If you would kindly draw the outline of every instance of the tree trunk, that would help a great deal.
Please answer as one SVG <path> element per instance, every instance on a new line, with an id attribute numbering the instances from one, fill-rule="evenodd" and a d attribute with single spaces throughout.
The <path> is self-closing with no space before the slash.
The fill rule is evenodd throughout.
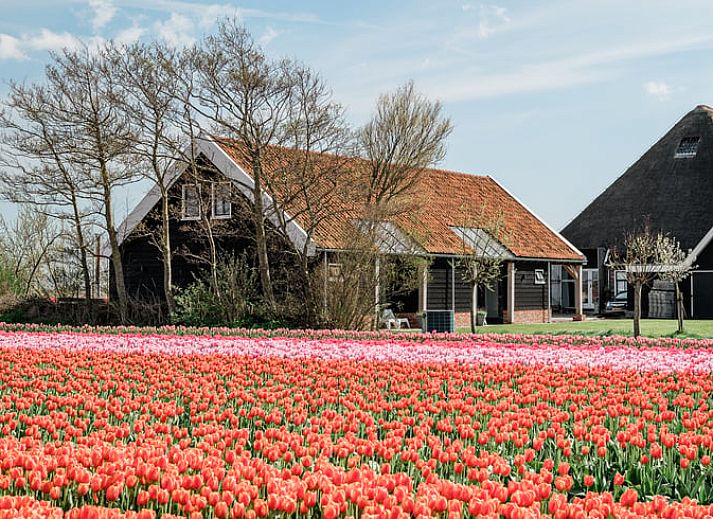
<path id="1" fill-rule="evenodd" d="M 170 219 L 168 194 L 164 188 L 162 195 L 162 238 L 161 242 L 163 265 L 163 280 L 165 299 L 169 316 L 175 314 L 175 304 L 173 292 L 172 275 L 172 255 L 170 233 Z"/>
<path id="2" fill-rule="evenodd" d="M 128 321 L 128 298 L 125 286 L 125 282 L 123 270 L 123 264 L 116 231 L 113 220 L 113 210 L 110 184 L 108 171 L 103 163 L 100 168 L 100 172 L 102 177 L 103 197 L 104 207 L 105 205 L 104 215 L 108 237 L 111 249 L 111 259 L 114 272 L 115 285 L 119 302 L 119 315 L 121 323 L 124 324 Z"/>
<path id="3" fill-rule="evenodd" d="M 111 259 L 114 272 L 115 283 L 119 305 L 119 315 L 121 323 L 124 324 L 128 321 L 128 299 L 125 284 L 123 269 L 123 264 L 119 247 L 117 236 L 112 224 L 107 217 L 108 234 L 111 250 Z"/>
<path id="4" fill-rule="evenodd" d="M 265 301 L 271 309 L 274 309 L 275 301 L 270 272 L 269 259 L 267 249 L 267 242 L 265 228 L 265 221 L 263 197 L 263 192 L 261 182 L 261 166 L 259 153 L 253 153 L 253 179 L 254 181 L 253 194 L 254 201 L 253 206 L 253 218 L 256 230 L 256 244 L 259 268 L 263 297 Z"/>
<path id="5" fill-rule="evenodd" d="M 87 255 L 87 246 L 84 237 L 81 222 L 81 217 L 76 196 L 72 192 L 73 219 L 77 243 L 80 253 L 80 262 L 85 292 L 85 304 L 87 313 L 87 317 L 92 323 L 94 320 L 94 307 L 92 286 L 90 270 Z"/>
<path id="6" fill-rule="evenodd" d="M 677 333 L 682 335 L 683 331 L 684 319 L 684 312 L 683 299 L 679 284 L 680 283 L 676 282 L 676 296 L 677 318 L 678 324 Z"/>
<path id="7" fill-rule="evenodd" d="M 634 337 L 638 338 L 640 335 L 641 304 L 642 286 L 640 283 L 637 283 L 634 287 L 634 304 L 633 329 Z"/>
<path id="8" fill-rule="evenodd" d="M 207 233 L 206 233 L 208 241 L 210 257 L 211 282 L 214 295 L 219 299 L 222 297 L 219 289 L 218 282 L 217 267 L 218 269 L 218 253 L 214 235 L 212 231 L 212 226 L 208 216 L 205 221 Z"/>
<path id="9" fill-rule="evenodd" d="M 476 333 L 477 327 L 477 322 L 478 290 L 478 283 L 471 283 L 472 296 L 471 298 L 472 302 L 470 312 L 471 329 L 471 333 Z"/>
<path id="10" fill-rule="evenodd" d="M 305 317 L 308 325 L 312 327 L 316 327 L 322 323 L 317 323 L 319 312 L 317 308 L 318 304 L 316 300 L 317 298 L 313 289 L 308 257 L 306 254 L 300 254 L 300 266 L 302 277 L 304 301 L 306 312 Z"/>

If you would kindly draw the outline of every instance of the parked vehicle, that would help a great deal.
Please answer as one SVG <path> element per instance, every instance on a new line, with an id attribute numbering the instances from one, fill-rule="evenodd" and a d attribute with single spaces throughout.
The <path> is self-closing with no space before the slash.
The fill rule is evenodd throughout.
<path id="1" fill-rule="evenodd" d="M 619 315 L 624 316 L 626 312 L 628 295 L 626 291 L 623 291 L 618 294 L 612 299 L 607 302 L 605 306 L 604 314 L 610 316 Z"/>

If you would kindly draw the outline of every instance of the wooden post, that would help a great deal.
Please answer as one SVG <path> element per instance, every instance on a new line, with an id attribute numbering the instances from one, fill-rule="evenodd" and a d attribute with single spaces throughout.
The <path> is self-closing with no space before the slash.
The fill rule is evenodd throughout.
<path id="1" fill-rule="evenodd" d="M 420 280 L 418 298 L 418 309 L 421 316 L 422 322 L 423 327 L 425 323 L 425 313 L 427 310 L 427 302 L 428 280 L 428 267 L 423 266 L 419 268 L 419 276 Z"/>
<path id="2" fill-rule="evenodd" d="M 455 261 L 450 259 L 449 263 L 451 268 L 451 309 L 454 313 L 454 320 L 455 318 L 455 312 L 456 308 L 455 303 L 455 278 L 456 280 L 455 271 Z"/>
<path id="3" fill-rule="evenodd" d="M 546 278 L 547 286 L 547 323 L 552 322 L 552 303 L 551 299 L 552 295 L 551 288 L 551 269 L 552 265 L 549 261 L 547 264 L 547 280 Z"/>
<path id="4" fill-rule="evenodd" d="M 583 269 L 581 263 L 575 267 L 575 310 L 574 321 L 583 321 L 585 318 L 583 311 Z"/>
<path id="5" fill-rule="evenodd" d="M 100 254 L 100 238 L 101 237 L 97 236 L 95 242 L 95 258 L 94 287 L 94 294 L 90 293 L 86 296 L 91 299 L 93 297 L 99 298 L 101 294 L 100 285 L 100 271 L 101 261 Z"/>
<path id="6" fill-rule="evenodd" d="M 327 253 L 326 249 L 323 253 L 323 269 L 324 273 L 323 288 L 323 306 L 325 314 L 325 318 L 328 308 L 328 293 L 329 269 Z"/>
<path id="7" fill-rule="evenodd" d="M 375 261 L 375 308 L 375 324 L 374 329 L 378 330 L 379 326 L 380 306 L 380 258 L 377 254 Z"/>
<path id="8" fill-rule="evenodd" d="M 505 321 L 508 323 L 513 323 L 515 319 L 515 273 L 516 271 L 514 262 L 511 261 L 507 263 L 507 305 Z"/>

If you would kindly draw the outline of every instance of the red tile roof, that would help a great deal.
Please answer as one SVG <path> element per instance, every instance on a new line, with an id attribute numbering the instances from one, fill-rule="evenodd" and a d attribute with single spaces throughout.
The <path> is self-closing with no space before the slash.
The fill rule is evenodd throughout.
<path id="1" fill-rule="evenodd" d="M 395 222 L 399 228 L 411 236 L 416 235 L 420 246 L 427 252 L 433 254 L 463 254 L 463 241 L 450 229 L 464 224 L 464 215 L 477 215 L 484 211 L 486 219 L 502 213 L 504 232 L 508 235 L 507 247 L 516 257 L 574 261 L 580 261 L 584 258 L 561 237 L 520 203 L 491 177 L 434 169 L 428 169 L 423 172 L 422 179 L 414 195 L 419 209 L 415 220 L 397 216 Z M 354 199 L 349 196 L 349 192 L 335 193 L 329 182 L 325 181 L 312 187 L 310 196 L 339 209 L 317 224 L 311 238 L 319 249 L 348 249 L 347 240 L 351 230 L 351 223 L 360 217 Z M 287 210 L 303 228 L 310 223 L 304 216 L 306 203 L 298 196 L 288 195 L 290 199 Z M 249 176 L 252 171 L 244 157 L 227 141 L 215 140 L 221 147 Z M 346 159 L 329 155 L 320 155 L 318 161 L 347 160 L 356 171 L 365 162 L 360 159 Z M 280 167 L 266 167 L 265 175 L 270 179 Z M 278 154 L 298 153 L 294 150 L 278 148 Z"/>

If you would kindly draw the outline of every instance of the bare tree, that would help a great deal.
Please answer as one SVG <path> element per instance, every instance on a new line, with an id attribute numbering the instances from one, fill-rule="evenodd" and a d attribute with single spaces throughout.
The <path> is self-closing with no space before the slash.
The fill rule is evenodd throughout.
<path id="1" fill-rule="evenodd" d="M 130 144 L 127 153 L 142 174 L 158 187 L 161 197 L 159 232 L 150 236 L 161 253 L 163 265 L 163 285 L 168 314 L 175 312 L 170 224 L 171 214 L 169 194 L 170 182 L 176 170 L 186 168 L 185 155 L 192 156 L 186 150 L 190 145 L 185 137 L 184 128 L 184 104 L 179 92 L 185 81 L 180 74 L 185 71 L 181 66 L 181 57 L 177 51 L 160 43 L 144 44 L 139 43 L 128 47 L 107 47 L 107 53 L 111 73 L 116 76 L 119 109 L 125 112 L 126 118 L 131 123 Z"/>
<path id="2" fill-rule="evenodd" d="M 686 261 L 687 255 L 680 247 L 679 243 L 675 238 L 665 235 L 657 235 L 659 243 L 661 272 L 659 278 L 673 282 L 675 286 L 675 293 L 677 324 L 677 333 L 684 333 L 684 317 L 685 311 L 682 294 L 680 287 L 680 283 L 687 278 L 695 267 L 690 262 Z"/>
<path id="3" fill-rule="evenodd" d="M 295 85 L 290 79 L 293 64 L 288 60 L 270 60 L 255 42 L 249 33 L 234 20 L 224 20 L 219 25 L 217 34 L 207 37 L 195 53 L 195 64 L 198 88 L 194 100 L 194 106 L 204 117 L 212 123 L 217 133 L 231 140 L 234 144 L 234 153 L 240 156 L 245 164 L 249 164 L 252 181 L 252 202 L 256 244 L 263 297 L 269 306 L 274 307 L 275 303 L 267 245 L 264 181 L 265 158 L 269 146 L 284 144 L 289 126 L 292 97 L 295 93 Z"/>
<path id="4" fill-rule="evenodd" d="M 115 222 L 114 197 L 118 188 L 138 180 L 137 170 L 130 161 L 128 151 L 132 142 L 132 127 L 127 113 L 119 108 L 120 93 L 106 48 L 95 50 L 84 47 L 77 50 L 65 49 L 62 53 L 52 54 L 51 62 L 45 69 L 47 89 L 52 92 L 53 104 L 51 108 L 53 117 L 65 128 L 62 160 L 72 164 L 78 174 L 84 195 L 90 197 L 101 217 L 102 225 L 108 237 L 120 318 L 124 323 L 127 319 L 128 302 L 123 273 L 123 264 Z"/>
<path id="5" fill-rule="evenodd" d="M 61 95 L 53 88 L 40 84 L 23 84 L 11 82 L 5 104 L 0 111 L 1 144 L 3 152 L 0 161 L 0 188 L 2 196 L 9 201 L 26 206 L 32 206 L 36 211 L 60 221 L 61 225 L 68 222 L 72 240 L 76 245 L 88 317 L 93 316 L 93 300 L 88 243 L 86 236 L 87 228 L 92 226 L 92 213 L 88 206 L 87 184 L 68 154 L 68 127 L 61 103 Z"/>
<path id="6" fill-rule="evenodd" d="M 456 262 L 463 270 L 462 278 L 471 285 L 471 305 L 470 312 L 471 332 L 475 334 L 477 326 L 478 300 L 478 287 L 483 286 L 489 290 L 493 289 L 503 275 L 503 265 L 505 260 L 511 256 L 507 248 L 509 239 L 504 226 L 504 219 L 502 211 L 493 213 L 483 205 L 477 214 L 472 215 L 464 211 L 462 225 L 456 229 L 463 241 L 463 252 Z"/>
<path id="7" fill-rule="evenodd" d="M 636 338 L 640 336 L 641 307 L 642 291 L 643 287 L 648 285 L 659 275 L 672 272 L 668 262 L 678 262 L 681 254 L 676 243 L 662 232 L 654 233 L 649 224 L 645 224 L 637 230 L 626 233 L 623 241 L 624 253 L 614 250 L 611 255 L 610 266 L 615 269 L 625 271 L 627 281 L 634 289 L 634 312 L 633 333 Z"/>
<path id="8" fill-rule="evenodd" d="M 442 114 L 442 105 L 437 101 L 431 101 L 416 91 L 413 82 L 408 82 L 394 92 L 379 96 L 374 117 L 359 131 L 359 150 L 367 162 L 367 171 L 364 179 L 367 214 L 373 213 L 373 218 L 378 221 L 406 212 L 412 212 L 414 200 L 412 196 L 419 185 L 423 170 L 441 161 L 445 155 L 445 142 L 452 130 L 451 121 Z"/>
<path id="9" fill-rule="evenodd" d="M 5 258 L 6 264 L 20 283 L 17 288 L 19 297 L 38 296 L 49 296 L 47 278 L 49 274 L 43 267 L 47 266 L 50 256 L 56 254 L 63 233 L 62 229 L 53 223 L 47 215 L 36 211 L 30 206 L 21 206 L 17 216 L 11 224 L 0 217 L 0 255 Z"/>
<path id="10" fill-rule="evenodd" d="M 384 222 L 399 222 L 417 221 L 420 204 L 424 199 L 417 191 L 423 176 L 423 172 L 437 163 L 445 157 L 445 142 L 452 129 L 451 121 L 443 115 L 440 102 L 430 100 L 416 91 L 412 81 L 397 89 L 378 98 L 375 115 L 359 132 L 357 141 L 360 155 L 365 159 L 359 181 L 354 183 L 361 201 L 359 216 L 361 232 L 367 236 L 370 243 L 378 243 L 382 238 Z M 373 319 L 374 327 L 378 324 L 378 305 L 376 305 Z M 379 261 L 378 250 L 371 261 Z M 405 230 L 413 237 L 414 228 Z M 375 282 L 380 286 L 380 280 L 377 275 Z"/>

